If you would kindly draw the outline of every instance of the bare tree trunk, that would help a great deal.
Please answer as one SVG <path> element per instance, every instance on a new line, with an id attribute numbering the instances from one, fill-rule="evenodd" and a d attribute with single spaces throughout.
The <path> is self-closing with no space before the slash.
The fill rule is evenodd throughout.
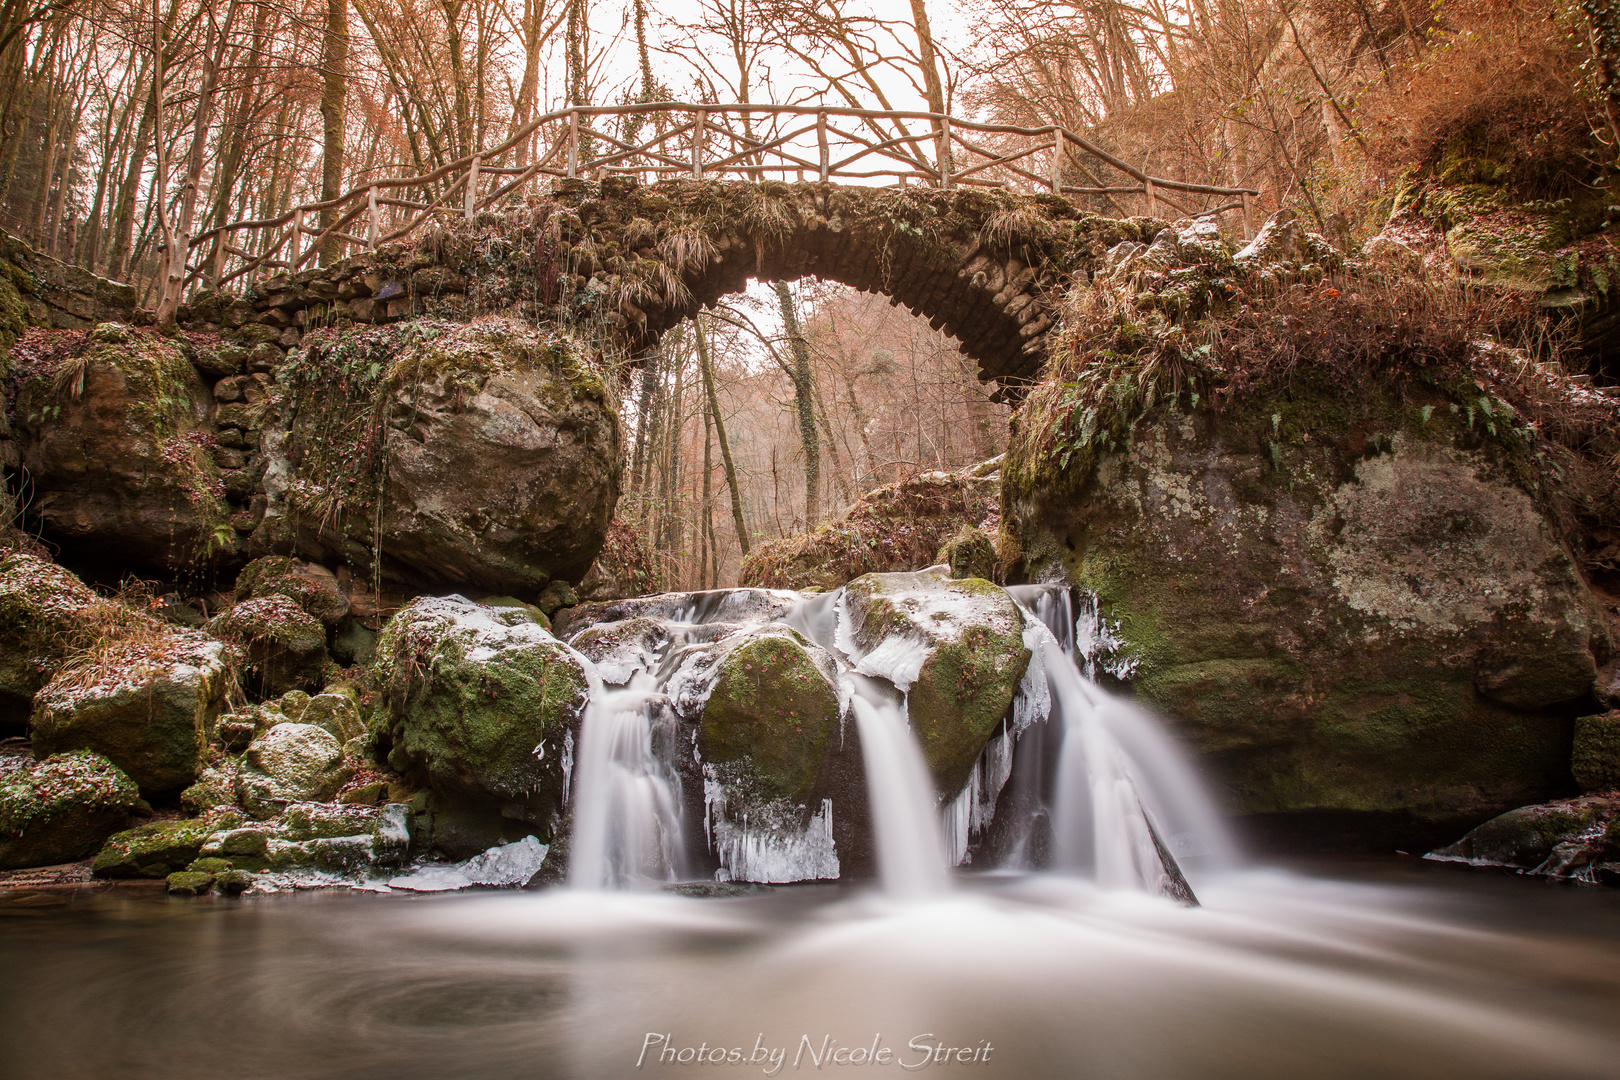
<path id="1" fill-rule="evenodd" d="M 323 128 L 322 178 L 320 200 L 324 202 L 334 200 L 341 194 L 345 147 L 344 119 L 348 79 L 349 33 L 347 0 L 327 0 L 327 12 L 322 61 L 324 84 L 320 105 Z M 318 263 L 325 267 L 341 258 L 341 241 L 334 235 L 323 240 Z M 324 231 L 335 226 L 339 215 L 337 206 L 320 210 L 318 227 Z"/>
<path id="2" fill-rule="evenodd" d="M 657 403 L 657 393 L 661 383 L 662 345 L 656 346 L 642 364 L 640 392 L 638 396 L 637 421 L 632 467 L 632 490 L 639 493 L 645 486 L 648 471 L 647 462 L 649 443 L 655 439 L 654 428 L 656 417 L 654 413 Z"/>
<path id="3" fill-rule="evenodd" d="M 802 330 L 791 292 L 786 283 L 778 281 L 775 286 L 794 364 L 789 374 L 794 387 L 797 416 L 804 457 L 806 492 L 806 529 L 813 528 L 819 520 L 820 455 L 814 410 L 813 386 L 807 343 Z"/>
<path id="4" fill-rule="evenodd" d="M 700 518 L 698 524 L 699 539 L 698 572 L 698 588 L 706 588 L 712 525 L 712 419 L 706 400 L 702 410 L 703 418 L 704 454 Z M 717 580 L 711 584 L 717 585 Z"/>
<path id="5" fill-rule="evenodd" d="M 751 547 L 745 520 L 735 464 L 727 437 L 715 387 L 711 362 L 701 315 L 694 320 L 696 343 L 702 381 L 710 415 L 714 424 L 721 453 L 722 463 L 729 489 L 733 519 L 742 555 L 747 557 Z"/>

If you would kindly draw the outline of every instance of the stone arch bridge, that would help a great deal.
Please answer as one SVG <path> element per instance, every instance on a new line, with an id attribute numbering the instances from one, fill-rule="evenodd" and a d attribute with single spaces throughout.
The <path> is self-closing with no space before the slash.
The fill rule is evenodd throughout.
<path id="1" fill-rule="evenodd" d="M 1018 395 L 1039 373 L 1067 286 L 1087 279 L 1109 248 L 1124 240 L 1150 241 L 1161 225 L 1150 218 L 1116 220 L 1089 215 L 1067 197 L 975 189 L 867 188 L 821 183 L 673 180 L 642 187 L 626 176 L 595 183 L 563 179 L 550 199 L 534 199 L 526 210 L 490 213 L 334 264 L 258 283 L 241 298 L 202 295 L 180 313 L 191 329 L 220 331 L 250 346 L 291 347 L 306 327 L 352 322 L 388 322 L 421 314 L 460 319 L 504 310 L 598 328 L 633 357 L 653 347 L 662 334 L 752 279 L 774 281 L 813 276 L 889 297 L 955 338 L 1001 395 Z"/>

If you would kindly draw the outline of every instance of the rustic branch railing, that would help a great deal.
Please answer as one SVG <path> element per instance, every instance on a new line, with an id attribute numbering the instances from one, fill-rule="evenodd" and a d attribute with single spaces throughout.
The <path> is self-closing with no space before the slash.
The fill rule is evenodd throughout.
<path id="1" fill-rule="evenodd" d="M 1123 215 L 1120 198 L 1141 197 L 1147 215 L 1159 217 L 1161 205 L 1185 216 L 1241 211 L 1244 236 L 1253 237 L 1255 191 L 1156 178 L 1059 125 L 1031 127 L 981 123 L 936 113 L 807 106 L 659 102 L 633 105 L 574 107 L 544 115 L 524 126 L 504 142 L 417 176 L 378 178 L 329 201 L 301 204 L 276 217 L 230 222 L 189 240 L 187 274 L 181 287 L 218 290 L 241 279 L 314 265 L 328 239 L 353 252 L 407 237 L 434 218 L 473 215 L 520 196 L 534 182 L 622 174 L 650 180 L 678 177 L 850 181 L 903 187 L 913 182 L 938 188 L 1015 186 L 1102 199 Z M 1098 173 L 1098 165 L 1126 179 L 1109 185 Z M 335 209 L 335 220 L 325 229 L 310 224 Z M 986 145 L 987 137 L 1014 145 Z"/>

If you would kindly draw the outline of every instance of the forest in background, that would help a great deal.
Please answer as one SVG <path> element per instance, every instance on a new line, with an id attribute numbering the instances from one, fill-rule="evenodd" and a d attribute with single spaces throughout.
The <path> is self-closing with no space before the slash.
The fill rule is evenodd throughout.
<path id="1" fill-rule="evenodd" d="M 651 12 L 642 0 L 73 0 L 41 4 L 9 0 L 0 5 L 0 226 L 58 258 L 136 285 L 150 304 L 164 294 L 171 252 L 228 221 L 270 217 L 383 177 L 420 175 L 508 137 L 541 113 L 572 105 L 671 100 L 814 103 L 941 111 L 1011 124 L 1060 123 L 1159 176 L 1259 189 L 1261 210 L 1292 207 L 1341 245 L 1375 232 L 1404 179 L 1443 160 L 1461 133 L 1514 165 L 1516 178 L 1549 199 L 1610 164 L 1619 127 L 1620 23 L 1603 4 L 1499 0 L 1119 1 L 842 4 L 832 0 L 700 0 Z M 733 581 L 744 544 L 816 526 L 877 484 L 986 458 L 1003 448 L 1006 415 L 948 339 L 879 299 L 808 281 L 785 291 L 759 287 L 672 334 L 623 386 L 627 454 L 622 515 L 652 546 L 672 587 Z M 1146 211 L 1137 197 L 1092 196 L 1087 209 L 1120 216 Z M 905 134 L 903 122 L 870 119 L 873 135 Z M 321 261 L 341 257 L 344 243 L 330 240 Z"/>

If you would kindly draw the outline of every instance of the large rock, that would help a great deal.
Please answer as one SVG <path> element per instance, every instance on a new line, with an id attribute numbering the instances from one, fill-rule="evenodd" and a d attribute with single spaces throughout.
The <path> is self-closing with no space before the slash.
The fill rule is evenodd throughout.
<path id="1" fill-rule="evenodd" d="M 1004 498 L 1011 532 L 1032 577 L 1065 578 L 1093 594 L 1126 646 L 1114 666 L 1215 767 L 1233 810 L 1254 814 L 1349 810 L 1447 826 L 1556 793 L 1567 782 L 1570 727 L 1567 705 L 1588 695 L 1607 632 L 1601 613 L 1544 509 L 1527 435 L 1504 404 L 1478 395 L 1462 403 L 1414 383 L 1403 396 L 1374 389 L 1351 395 L 1301 376 L 1290 391 L 1191 410 L 1161 404 L 1109 440 L 1102 422 L 1093 441 L 1062 456 L 1028 442 L 1043 435 L 1031 424 L 1016 438 Z"/>
<path id="2" fill-rule="evenodd" d="M 378 673 L 385 689 L 391 766 L 423 777 L 440 798 L 436 804 L 446 820 L 461 815 L 456 848 L 470 850 L 491 836 L 504 836 L 503 816 L 549 842 L 557 827 L 589 691 L 584 668 L 576 656 L 520 608 L 488 607 L 457 597 L 417 599 L 400 611 L 384 630 L 378 642 Z M 471 819 L 482 821 L 490 831 L 483 835 Z"/>
<path id="3" fill-rule="evenodd" d="M 765 541 L 746 557 L 739 572 L 741 585 L 789 589 L 834 588 L 866 573 L 917 570 L 935 563 L 941 548 L 963 529 L 985 525 L 994 531 L 998 517 L 999 458 L 952 472 L 930 472 L 866 492 L 845 514 L 807 534 Z"/>
<path id="4" fill-rule="evenodd" d="M 12 402 L 22 460 L 35 494 L 30 512 L 67 554 L 85 560 L 177 570 L 235 547 L 219 474 L 207 450 L 212 443 L 211 396 L 181 345 L 147 330 L 106 322 L 87 332 L 65 332 L 47 337 L 20 364 Z"/>
<path id="5" fill-rule="evenodd" d="M 1509 868 L 1559 878 L 1576 878 L 1592 882 L 1601 880 L 1620 885 L 1620 801 L 1612 797 L 1587 797 L 1519 808 L 1498 816 L 1472 830 L 1458 842 L 1430 853 L 1426 858 L 1447 862 L 1462 862 L 1477 866 Z"/>
<path id="6" fill-rule="evenodd" d="M 704 762 L 719 765 L 745 763 L 764 799 L 784 799 L 800 806 L 809 800 L 822 766 L 829 739 L 837 729 L 842 712 L 832 657 L 785 626 L 769 626 L 739 633 L 719 643 L 720 657 L 712 688 L 702 707 L 699 747 Z"/>
<path id="7" fill-rule="evenodd" d="M 239 601 L 282 595 L 294 601 L 301 609 L 327 627 L 337 627 L 350 612 L 350 603 L 332 572 L 321 566 L 282 556 L 271 556 L 254 560 L 239 573 L 235 585 L 235 598 Z"/>
<path id="8" fill-rule="evenodd" d="M 200 818 L 152 822 L 108 837 L 95 859 L 91 870 L 95 876 L 106 878 L 162 878 L 184 869 L 197 858 L 204 843 L 218 827 L 215 823 Z"/>
<path id="9" fill-rule="evenodd" d="M 16 719 L 26 720 L 35 694 L 48 683 L 64 652 L 66 638 L 80 616 L 100 601 L 96 594 L 66 570 L 46 560 L 27 554 L 12 554 L 0 560 L 0 722 Z"/>
<path id="10" fill-rule="evenodd" d="M 490 319 L 462 325 L 422 321 L 393 327 L 311 334 L 280 375 L 292 418 L 289 428 L 266 438 L 268 511 L 253 541 L 262 549 L 290 550 L 317 561 L 368 567 L 380 549 L 386 576 L 415 587 L 453 585 L 496 593 L 536 596 L 553 578 L 576 582 L 585 575 L 602 544 L 618 497 L 619 455 L 617 413 L 603 375 L 575 340 L 508 320 Z M 376 357 L 369 374 L 347 380 L 348 398 L 331 381 L 332 364 Z M 364 408 L 375 426 L 355 425 L 354 414 Z"/>
<path id="11" fill-rule="evenodd" d="M 128 641 L 98 653 L 95 666 L 63 672 L 37 694 L 31 724 L 31 742 L 37 757 L 72 750 L 92 750 L 114 762 L 149 797 L 174 793 L 195 781 L 201 756 L 211 736 L 227 688 L 223 645 L 195 632 L 164 632 L 151 639 Z"/>
<path id="12" fill-rule="evenodd" d="M 281 723 L 249 744 L 245 757 L 245 766 L 236 778 L 237 793 L 243 806 L 255 817 L 261 820 L 279 814 L 290 802 L 326 801 L 334 797 L 352 772 L 344 763 L 342 745 L 323 728 L 311 724 Z"/>
<path id="13" fill-rule="evenodd" d="M 245 655 L 252 687 L 265 697 L 278 696 L 290 690 L 313 690 L 320 686 L 326 655 L 326 633 L 321 623 L 290 598 L 279 592 L 237 603 L 209 623 L 209 632 L 240 648 Z"/>
<path id="14" fill-rule="evenodd" d="M 27 770 L 12 773 L 0 781 L 0 870 L 59 864 L 83 858 L 95 852 L 105 838 L 121 825 L 140 798 L 136 785 L 113 764 L 97 754 L 82 751 L 53 756 Z"/>
<path id="15" fill-rule="evenodd" d="M 864 575 L 847 585 L 843 598 L 844 614 L 859 661 L 857 670 L 886 677 L 907 694 L 908 714 L 940 790 L 947 799 L 960 791 L 983 748 L 1009 710 L 1031 656 L 1022 639 L 1023 615 L 1005 591 L 983 579 L 952 580 L 930 572 Z"/>
<path id="16" fill-rule="evenodd" d="M 779 882 L 841 877 L 859 871 L 869 842 L 862 834 L 867 819 L 865 785 L 853 723 L 846 723 L 833 657 L 789 627 L 775 624 L 744 627 L 705 645 L 689 646 L 668 686 L 669 699 L 682 723 L 673 734 L 675 746 L 693 745 L 697 753 L 670 754 L 682 776 L 687 821 L 702 820 L 706 850 L 695 853 L 703 870 L 719 870 L 722 879 Z"/>

